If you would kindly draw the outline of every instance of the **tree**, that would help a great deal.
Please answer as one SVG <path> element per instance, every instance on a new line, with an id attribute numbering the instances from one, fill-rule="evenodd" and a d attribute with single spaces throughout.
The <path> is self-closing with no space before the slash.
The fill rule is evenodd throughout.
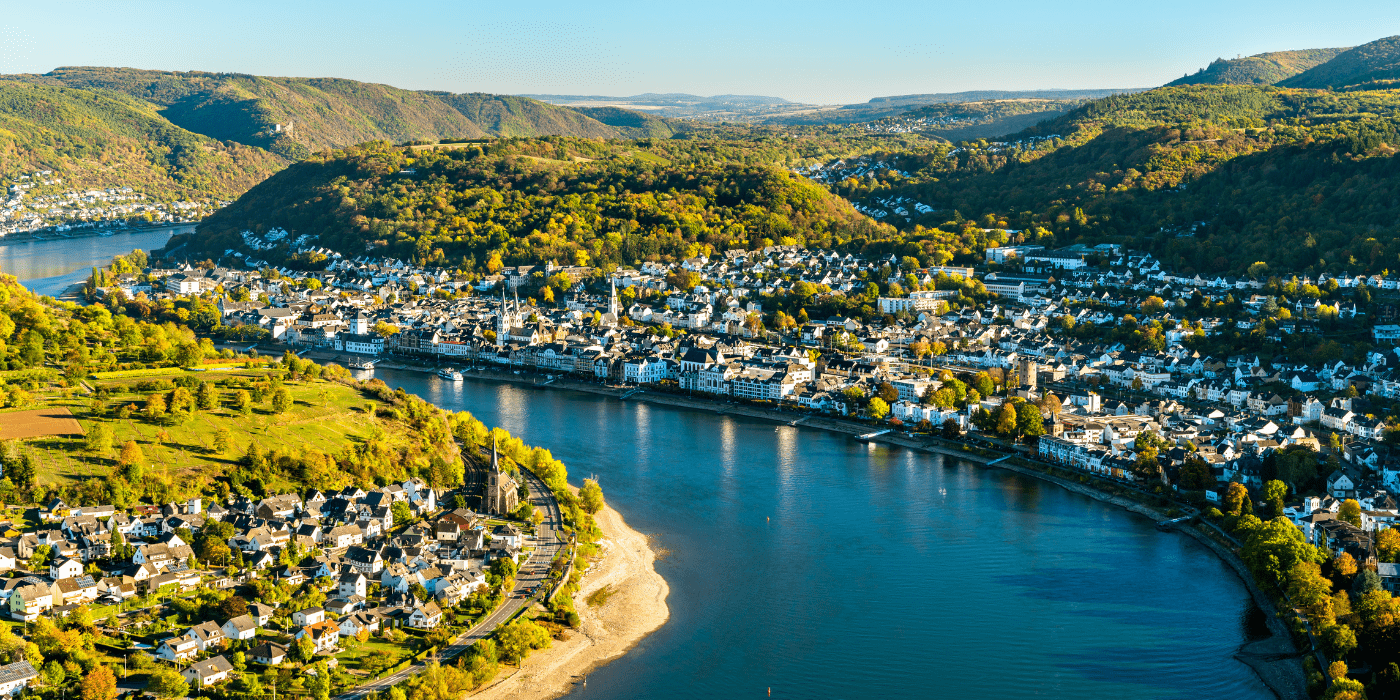
<path id="1" fill-rule="evenodd" d="M 135 465 L 141 465 L 144 461 L 144 456 L 142 451 L 138 444 L 133 440 L 129 440 L 122 447 L 119 458 L 119 462 L 122 466 L 127 467 Z"/>
<path id="2" fill-rule="evenodd" d="M 306 684 L 306 688 L 314 700 L 329 700 L 329 696 L 331 688 L 330 675 L 328 664 L 324 661 L 320 661 L 315 666 L 316 674 L 310 678 Z"/>
<path id="3" fill-rule="evenodd" d="M 1017 426 L 1021 434 L 1028 437 L 1036 437 L 1046 434 L 1044 422 L 1038 407 L 1034 404 L 1026 403 L 1021 405 L 1017 413 Z"/>
<path id="4" fill-rule="evenodd" d="M 978 372 L 974 377 L 972 383 L 972 387 L 983 397 L 991 396 L 995 391 L 995 386 L 989 374 L 985 372 Z"/>
<path id="5" fill-rule="evenodd" d="M 117 681 L 111 667 L 104 664 L 97 664 L 83 679 L 80 684 L 80 696 L 82 700 L 112 700 L 117 697 Z"/>
<path id="6" fill-rule="evenodd" d="M 274 394 L 272 400 L 272 408 L 274 413 L 279 414 L 285 413 L 292 406 L 292 398 L 289 390 L 285 387 L 279 387 Z"/>
<path id="7" fill-rule="evenodd" d="M 86 438 L 85 450 L 98 455 L 106 455 L 110 453 L 113 447 L 113 433 L 111 427 L 104 423 L 98 423 L 92 427 Z"/>
<path id="8" fill-rule="evenodd" d="M 1007 437 L 1015 437 L 1018 429 L 1017 412 L 1014 406 L 1009 402 L 1003 404 L 998 413 L 995 424 L 995 432 L 999 435 Z"/>
<path id="9" fill-rule="evenodd" d="M 1358 527 L 1362 525 L 1360 504 L 1354 499 L 1347 499 L 1341 505 L 1337 515 L 1338 519 Z"/>
<path id="10" fill-rule="evenodd" d="M 209 382 L 201 381 L 196 388 L 196 397 L 197 407 L 204 412 L 215 408 L 215 394 Z"/>
<path id="11" fill-rule="evenodd" d="M 1381 530 L 1377 537 L 1377 545 L 1378 557 L 1382 562 L 1393 563 L 1400 559 L 1400 530 L 1393 528 L 1389 528 Z"/>
<path id="12" fill-rule="evenodd" d="M 407 524 L 413 520 L 412 512 L 410 507 L 406 501 L 394 501 L 390 508 L 394 524 L 399 525 Z"/>
<path id="13" fill-rule="evenodd" d="M 158 393 L 154 393 L 147 396 L 145 400 L 144 415 L 150 421 L 155 421 L 159 420 L 165 416 L 167 412 L 166 402 L 164 395 Z"/>
<path id="14" fill-rule="evenodd" d="M 235 407 L 242 415 L 246 416 L 250 414 L 252 410 L 252 399 L 250 393 L 246 390 L 239 389 L 235 394 Z"/>
<path id="15" fill-rule="evenodd" d="M 550 636 L 547 630 L 530 620 L 524 619 L 518 619 L 497 631 L 496 637 L 502 660 L 513 663 L 523 660 L 528 654 L 530 650 L 550 647 Z"/>
<path id="16" fill-rule="evenodd" d="M 602 510 L 604 503 L 603 493 L 600 486 L 596 480 L 590 479 L 585 479 L 583 486 L 579 491 L 580 504 L 585 511 L 591 515 L 595 514 Z"/>
<path id="17" fill-rule="evenodd" d="M 225 453 L 229 450 L 231 443 L 231 433 L 226 428 L 220 427 L 215 430 L 212 448 L 215 453 L 221 454 Z"/>
<path id="18" fill-rule="evenodd" d="M 867 407 L 870 415 L 877 420 L 882 419 L 889 414 L 890 408 L 888 403 L 879 397 L 875 397 L 870 399 L 869 403 Z"/>
<path id="19" fill-rule="evenodd" d="M 289 651 L 294 660 L 305 664 L 315 658 L 315 649 L 314 642 L 310 639 L 309 635 L 306 635 L 296 640 Z"/>
<path id="20" fill-rule="evenodd" d="M 1144 314 L 1154 314 L 1162 312 L 1165 308 L 1165 302 L 1161 297 L 1155 296 L 1149 296 L 1141 305 L 1141 309 Z"/>
<path id="21" fill-rule="evenodd" d="M 1286 484 L 1278 480 L 1271 480 L 1265 484 L 1265 500 L 1269 505 L 1271 511 L 1269 515 L 1270 518 L 1283 515 L 1284 505 L 1284 501 L 1288 492 L 1288 488 Z"/>
<path id="22" fill-rule="evenodd" d="M 961 429 L 957 420 L 949 418 L 943 422 L 941 430 L 943 438 L 953 439 L 961 436 Z"/>
<path id="23" fill-rule="evenodd" d="M 166 699 L 187 697 L 190 688 L 188 684 L 179 672 L 172 667 L 159 665 L 151 674 L 146 690 L 152 693 L 158 698 Z"/>
<path id="24" fill-rule="evenodd" d="M 1244 504 L 1249 498 L 1247 490 L 1243 485 L 1237 482 L 1231 482 L 1228 487 L 1223 501 L 1224 511 L 1227 515 L 1238 516 L 1241 514 Z"/>
<path id="25" fill-rule="evenodd" d="M 1213 481 L 1209 467 L 1202 459 L 1193 456 L 1186 461 L 1179 471 L 1178 484 L 1183 488 L 1190 490 L 1201 490 L 1210 485 Z"/>
<path id="26" fill-rule="evenodd" d="M 893 404 L 899 400 L 899 392 L 890 382 L 881 382 L 877 388 L 876 395 L 888 404 Z"/>

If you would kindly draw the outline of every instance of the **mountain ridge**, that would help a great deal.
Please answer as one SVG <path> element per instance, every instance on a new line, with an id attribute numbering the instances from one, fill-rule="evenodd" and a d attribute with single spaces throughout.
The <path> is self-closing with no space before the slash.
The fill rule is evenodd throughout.
<path id="1" fill-rule="evenodd" d="M 1252 84 L 1257 85 L 1274 84 L 1329 61 L 1350 47 L 1296 50 L 1269 52 L 1233 59 L 1218 58 L 1206 67 L 1168 83 L 1163 87 L 1203 84 Z"/>

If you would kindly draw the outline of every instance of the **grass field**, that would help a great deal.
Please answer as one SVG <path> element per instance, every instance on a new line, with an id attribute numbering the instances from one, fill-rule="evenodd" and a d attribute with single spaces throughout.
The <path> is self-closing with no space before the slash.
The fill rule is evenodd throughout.
<path id="1" fill-rule="evenodd" d="M 308 448 L 335 455 L 349 443 L 379 436 L 392 443 L 397 435 L 372 414 L 378 402 L 345 385 L 324 381 L 285 382 L 294 403 L 284 414 L 273 414 L 269 401 L 255 406 L 250 415 L 242 415 L 232 406 L 236 389 L 218 387 L 218 381 L 231 376 L 223 373 L 208 377 L 215 386 L 216 408 L 206 411 L 195 410 L 191 417 L 158 425 L 140 418 L 146 394 L 135 390 L 138 382 L 188 376 L 183 370 L 170 369 L 94 383 L 111 391 L 105 418 L 91 417 L 91 397 L 83 395 L 37 394 L 35 398 L 51 414 L 53 408 L 71 409 L 77 420 L 69 419 L 88 433 L 99 423 L 112 428 L 115 448 L 109 456 L 87 453 L 81 436 L 38 437 L 23 442 L 35 460 L 37 485 L 56 486 L 91 478 L 105 478 L 116 466 L 117 450 L 130 439 L 137 442 L 145 458 L 147 476 L 156 475 L 182 491 L 198 492 L 235 464 L 254 440 L 264 449 Z M 214 453 L 215 434 L 222 427 L 231 435 L 229 448 L 222 453 Z M 263 372 L 237 369 L 232 374 L 256 380 Z M 117 408 L 128 404 L 134 409 L 131 418 L 117 418 Z M 292 484 L 267 484 L 271 489 Z"/>

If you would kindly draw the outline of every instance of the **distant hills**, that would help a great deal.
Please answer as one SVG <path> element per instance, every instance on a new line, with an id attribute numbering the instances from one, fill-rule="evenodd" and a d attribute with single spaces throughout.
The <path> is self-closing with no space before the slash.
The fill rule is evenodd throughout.
<path id="1" fill-rule="evenodd" d="M 1054 89 L 1019 91 L 991 90 L 981 90 L 950 93 L 938 93 L 918 94 L 872 98 L 867 104 L 872 105 L 916 105 L 954 103 L 979 102 L 998 100 L 1079 100 L 1096 99 L 1115 94 L 1125 94 L 1144 91 L 1151 88 L 1125 88 L 1123 89 L 1090 89 L 1080 90 Z"/>
<path id="2" fill-rule="evenodd" d="M 63 181 L 61 189 L 83 189 L 124 185 L 158 200 L 193 199 L 231 199 L 284 166 L 287 160 L 263 149 L 192 132 L 168 121 L 153 104 L 119 93 L 69 89 L 51 85 L 0 79 L 0 176 L 12 177 L 39 170 L 53 170 Z"/>
<path id="3" fill-rule="evenodd" d="M 518 96 L 402 90 L 391 86 L 331 78 L 285 78 L 226 73 L 176 72 L 104 67 L 62 67 L 46 74 L 0 75 L 0 182 L 36 170 L 51 170 L 63 180 L 62 189 L 127 186 L 154 199 L 232 199 L 272 173 L 315 152 L 376 140 L 397 142 L 496 137 L 568 136 L 614 138 L 670 132 L 640 115 L 629 125 L 624 115 L 607 115 L 614 127 L 585 113 Z"/>
<path id="4" fill-rule="evenodd" d="M 1203 84 L 1222 85 L 1271 85 L 1296 75 L 1323 63 L 1327 62 L 1348 49 L 1344 48 L 1330 48 L 1273 52 L 1233 59 L 1218 58 L 1205 68 L 1168 83 L 1168 87 L 1174 86 Z"/>
<path id="5" fill-rule="evenodd" d="M 1396 87 L 1395 81 L 1400 81 L 1400 34 L 1377 40 L 1345 51 L 1328 61 L 1278 83 L 1282 87 L 1333 89 L 1379 87 Z"/>
<path id="6" fill-rule="evenodd" d="M 1205 68 L 1168 83 L 1166 87 L 1202 84 L 1225 85 L 1276 85 L 1280 87 L 1347 90 L 1393 88 L 1400 84 L 1400 35 L 1380 39 L 1355 47 L 1270 52 L 1237 59 L 1218 59 Z"/>

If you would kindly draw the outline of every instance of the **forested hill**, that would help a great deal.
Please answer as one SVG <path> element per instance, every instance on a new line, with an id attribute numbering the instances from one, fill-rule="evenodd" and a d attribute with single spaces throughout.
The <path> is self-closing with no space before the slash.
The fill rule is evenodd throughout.
<path id="1" fill-rule="evenodd" d="M 218 198 L 230 200 L 286 164 L 284 160 L 268 151 L 191 132 L 168 121 L 151 104 L 125 95 L 0 80 L 0 177 L 51 169 L 63 182 L 62 187 L 75 190 L 124 184 L 157 200 Z"/>
<path id="2" fill-rule="evenodd" d="M 1344 88 L 1361 89 L 1373 87 L 1396 87 L 1400 82 L 1400 34 L 1371 42 L 1346 51 L 1328 61 L 1279 83 L 1281 86 L 1290 87 L 1322 89 L 1340 89 Z"/>
<path id="3" fill-rule="evenodd" d="M 1024 239 L 1053 245 L 1113 241 L 1153 250 L 1179 269 L 1238 274 L 1260 260 L 1279 270 L 1378 272 L 1400 268 L 1400 162 L 1393 156 L 1400 145 L 1400 90 L 1336 92 L 1241 86 L 1184 86 L 1095 100 L 1065 115 L 998 142 L 973 141 L 917 157 L 891 154 L 888 161 L 904 173 L 873 178 L 850 178 L 832 187 L 855 201 L 907 197 L 937 209 L 902 226 L 938 224 L 953 214 L 1006 220 Z"/>
<path id="4" fill-rule="evenodd" d="M 1330 48 L 1272 52 L 1234 59 L 1218 58 L 1205 68 L 1168 83 L 1167 86 L 1207 84 L 1222 85 L 1267 85 L 1277 83 L 1328 61 L 1347 50 L 1346 48 Z"/>
<path id="5" fill-rule="evenodd" d="M 196 233 L 171 239 L 170 249 L 184 245 L 181 255 L 219 257 L 225 249 L 244 249 L 241 231 L 263 232 L 273 227 L 319 236 L 314 243 L 353 257 L 367 252 L 481 273 L 506 265 L 535 263 L 636 265 L 642 260 L 677 259 L 697 254 L 783 243 L 831 247 L 890 234 L 894 229 L 870 221 L 845 202 L 811 181 L 772 166 L 742 164 L 742 160 L 771 161 L 774 155 L 708 142 L 659 141 L 609 142 L 570 138 L 516 139 L 415 148 L 376 143 L 318 154 L 275 175 L 202 223 Z M 256 253 L 274 264 L 298 264 L 283 248 Z"/>
<path id="6" fill-rule="evenodd" d="M 575 111 L 526 98 L 476 93 L 458 94 L 404 90 L 385 85 L 332 78 L 285 78 L 223 73 L 153 71 L 125 68 L 63 67 L 46 74 L 8 77 L 38 84 L 120 93 L 153 105 L 165 119 L 189 131 L 218 139 L 267 149 L 295 161 L 314 152 L 372 140 L 408 141 L 495 136 L 568 135 L 601 138 L 618 137 L 618 131 Z"/>

